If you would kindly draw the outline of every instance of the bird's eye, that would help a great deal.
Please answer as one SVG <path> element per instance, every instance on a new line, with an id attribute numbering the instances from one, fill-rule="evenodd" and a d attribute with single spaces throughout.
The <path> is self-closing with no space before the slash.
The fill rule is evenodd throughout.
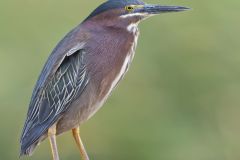
<path id="1" fill-rule="evenodd" d="M 134 7 L 132 6 L 126 6 L 125 9 L 126 11 L 130 11 L 134 10 Z"/>

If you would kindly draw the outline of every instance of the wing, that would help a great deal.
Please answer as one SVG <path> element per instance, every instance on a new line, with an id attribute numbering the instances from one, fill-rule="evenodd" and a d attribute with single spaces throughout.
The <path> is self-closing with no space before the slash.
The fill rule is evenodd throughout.
<path id="1" fill-rule="evenodd" d="M 63 54 L 62 53 L 63 50 L 56 49 L 53 51 L 44 67 L 44 68 L 34 89 L 28 112 L 27 117 L 23 130 L 20 142 L 21 142 L 21 149 L 22 154 L 27 154 L 27 149 L 41 137 L 41 135 L 45 133 L 49 127 L 55 123 L 61 116 L 63 112 L 67 110 L 71 102 L 73 102 L 76 97 L 81 94 L 84 89 L 88 83 L 88 75 L 86 69 L 84 56 L 86 54 L 83 48 L 83 43 L 78 43 L 73 47 Z M 57 48 L 63 48 L 65 42 L 63 40 Z M 60 52 L 61 54 L 57 53 Z"/>

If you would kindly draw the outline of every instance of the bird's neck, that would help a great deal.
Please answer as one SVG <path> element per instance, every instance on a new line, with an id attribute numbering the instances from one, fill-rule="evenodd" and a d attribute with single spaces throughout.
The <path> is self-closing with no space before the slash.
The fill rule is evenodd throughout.
<path id="1" fill-rule="evenodd" d="M 134 23 L 122 24 L 124 23 L 119 24 L 115 23 L 116 24 L 102 23 L 103 22 L 98 23 L 98 21 L 88 21 L 84 23 L 82 27 L 92 36 L 89 36 L 95 40 L 93 41 L 95 41 L 101 44 L 107 44 L 112 48 L 116 50 L 122 49 L 129 50 L 129 49 L 135 51 L 138 38 L 139 34 L 138 23 Z"/>
<path id="2" fill-rule="evenodd" d="M 129 21 L 109 20 L 100 20 L 96 19 L 98 20 L 91 20 L 86 22 L 85 21 L 83 25 L 90 30 L 95 31 L 101 31 L 108 30 L 106 31 L 114 30 L 120 32 L 127 32 L 131 34 L 137 34 L 138 32 L 138 25 L 140 21 L 137 21 L 133 22 Z"/>
<path id="3" fill-rule="evenodd" d="M 139 30 L 138 27 L 138 23 L 133 23 L 129 24 L 126 28 L 126 30 L 130 33 L 134 34 L 138 34 Z"/>
<path id="4" fill-rule="evenodd" d="M 91 59 L 91 65 L 94 64 L 94 67 L 90 68 L 92 69 L 93 76 L 99 74 L 103 75 L 114 74 L 121 72 L 125 73 L 134 56 L 135 51 L 137 43 L 139 33 L 137 25 L 130 25 L 123 27 L 118 26 L 100 25 L 92 22 L 90 23 L 85 23 L 83 27 L 89 35 L 89 42 L 87 48 L 89 53 L 95 57 Z M 103 70 L 99 71 L 99 68 L 106 68 Z"/>

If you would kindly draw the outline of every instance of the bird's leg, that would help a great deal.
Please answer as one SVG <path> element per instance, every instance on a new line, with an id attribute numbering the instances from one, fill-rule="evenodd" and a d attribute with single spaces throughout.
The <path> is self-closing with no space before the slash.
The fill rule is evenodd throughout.
<path id="1" fill-rule="evenodd" d="M 56 135 L 56 124 L 53 125 L 53 126 L 48 129 L 48 135 L 51 147 L 52 152 L 53 160 L 59 160 L 58 149 L 57 150 Z"/>
<path id="2" fill-rule="evenodd" d="M 83 159 L 84 160 L 89 160 L 89 158 L 86 151 L 84 146 L 80 137 L 79 127 L 75 128 L 72 129 L 73 136 L 76 142 L 80 152 L 80 154 Z"/>

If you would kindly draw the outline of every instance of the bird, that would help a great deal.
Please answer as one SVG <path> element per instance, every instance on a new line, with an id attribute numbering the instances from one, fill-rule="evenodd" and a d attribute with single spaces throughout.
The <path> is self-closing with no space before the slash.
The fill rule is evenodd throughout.
<path id="1" fill-rule="evenodd" d="M 125 74 L 128 70 L 134 56 L 137 44 L 139 34 L 138 23 L 147 18 L 156 15 L 169 12 L 178 12 L 188 10 L 188 7 L 178 6 L 171 6 L 152 4 L 148 4 L 140 0 L 107 0 L 97 7 L 90 15 L 74 28 L 58 43 L 49 56 L 41 72 L 33 90 L 25 122 L 20 139 L 20 156 L 30 156 L 38 145 L 47 138 L 49 139 L 52 156 L 53 160 L 59 160 L 58 148 L 57 147 L 56 136 L 71 130 L 74 139 L 80 152 L 81 159 L 86 160 L 90 160 L 80 136 L 80 131 L 79 127 L 90 118 L 101 108 L 112 92 L 123 78 Z"/>

